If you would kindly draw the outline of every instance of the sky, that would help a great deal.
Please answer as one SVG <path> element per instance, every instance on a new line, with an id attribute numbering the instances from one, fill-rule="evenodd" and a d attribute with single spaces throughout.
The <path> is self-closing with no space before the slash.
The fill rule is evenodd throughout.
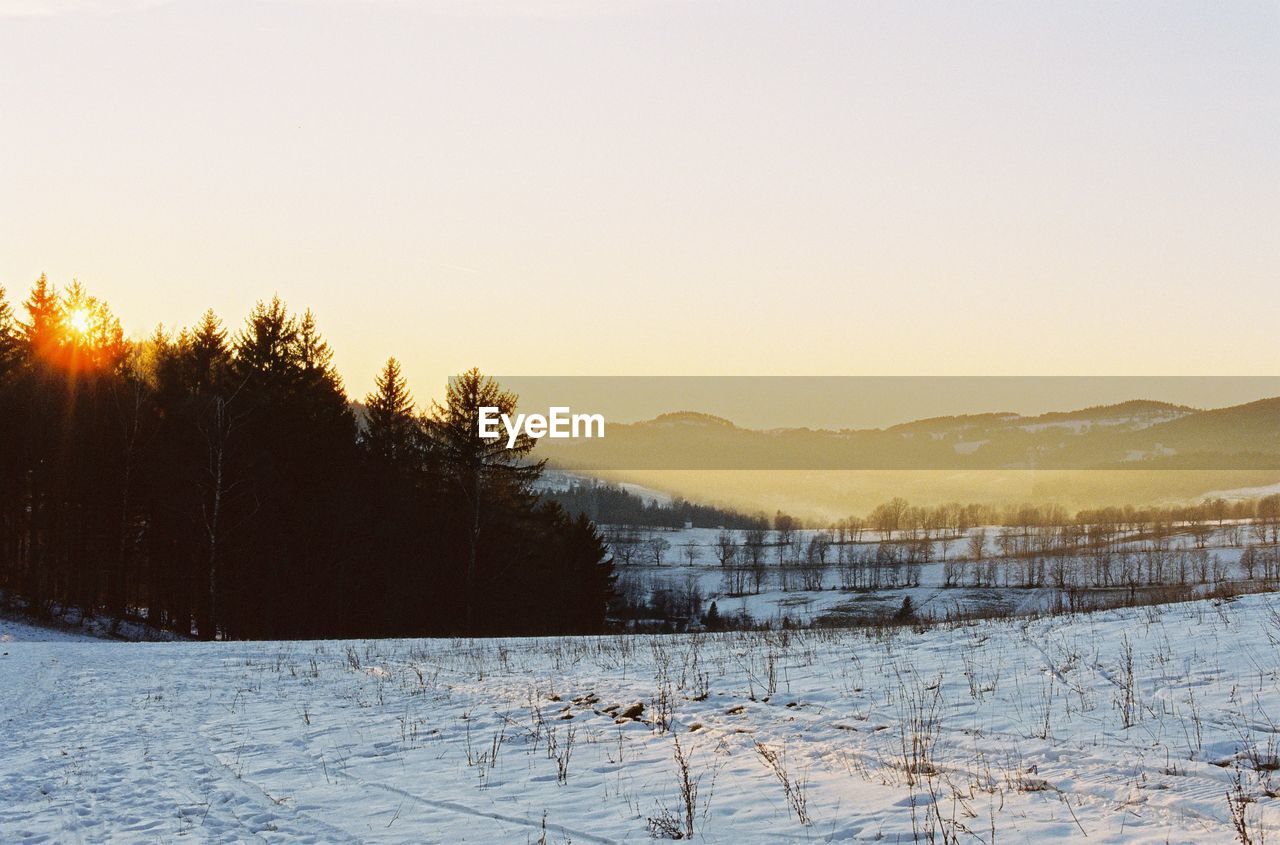
<path id="1" fill-rule="evenodd" d="M 210 306 L 237 328 L 255 301 L 277 293 L 296 309 L 314 308 L 352 397 L 363 396 L 387 355 L 398 356 L 420 401 L 439 395 L 445 377 L 468 367 L 522 375 L 1274 375 L 1280 298 L 1280 8 L 1276 2 L 632 2 L 537 0 L 525 2 L 0 0 L 0 282 L 17 302 L 42 271 L 61 284 L 76 278 L 111 305 L 131 335 L 192 323 Z"/>

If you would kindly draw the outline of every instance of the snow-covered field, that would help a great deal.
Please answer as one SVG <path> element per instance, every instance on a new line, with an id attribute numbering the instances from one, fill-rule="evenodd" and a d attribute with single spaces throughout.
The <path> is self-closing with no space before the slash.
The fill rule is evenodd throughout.
<path id="1" fill-rule="evenodd" d="M 125 640 L 133 642 L 145 640 L 173 641 L 181 638 L 177 634 L 145 626 L 142 622 L 98 617 L 85 618 L 79 611 L 70 610 L 53 616 L 45 626 L 24 618 L 14 618 L 0 611 L 0 644 L 15 640 L 66 641 L 97 641 L 101 639 Z"/>
<path id="2" fill-rule="evenodd" d="M 720 616 L 744 616 L 755 622 L 780 627 L 785 621 L 802 625 L 824 620 L 847 624 L 894 612 L 905 597 L 910 597 L 917 611 L 934 618 L 955 618 L 966 615 L 1026 614 L 1050 610 L 1062 593 L 1050 586 L 1028 587 L 1004 583 L 1006 566 L 1017 561 L 990 554 L 1000 572 L 997 583 L 974 587 L 967 574 L 954 586 L 945 585 L 945 558 L 967 572 L 969 568 L 965 538 L 929 541 L 930 559 L 918 565 L 918 582 L 891 584 L 875 589 L 844 589 L 838 562 L 842 556 L 869 552 L 879 543 L 879 536 L 869 531 L 864 541 L 833 547 L 815 577 L 821 588 L 807 589 L 793 572 L 790 586 L 783 588 L 776 544 L 765 548 L 764 586 L 756 592 L 749 577 L 741 576 L 748 589 L 742 592 L 731 590 L 730 570 L 720 565 L 715 554 L 719 528 L 686 528 L 677 530 L 633 531 L 639 547 L 627 563 L 615 552 L 615 568 L 623 591 L 644 597 L 663 589 L 687 594 L 696 591 L 705 609 L 714 600 Z M 1216 530 L 1202 551 L 1221 564 L 1226 581 L 1244 581 L 1239 562 L 1243 549 L 1239 543 L 1228 543 L 1222 530 Z M 656 536 L 670 543 L 660 565 L 654 564 L 642 545 Z M 1170 542 L 1174 550 L 1190 551 L 1191 539 L 1179 535 Z M 1082 553 L 1068 558 L 1068 566 L 1079 571 L 1087 567 Z M 807 529 L 796 532 L 801 546 L 821 531 Z M 1122 536 L 1112 546 L 1118 551 L 1142 544 L 1127 544 Z M 985 527 L 986 531 L 993 542 L 1000 528 Z M 1203 596 L 1210 585 L 1193 585 Z M 606 535 L 623 529 L 605 525 Z M 732 532 L 739 542 L 743 532 Z M 1123 599 L 1121 588 L 1115 598 Z M 1092 593 L 1102 599 L 1101 590 Z"/>
<path id="3" fill-rule="evenodd" d="M 416 640 L 355 642 L 147 643 L 40 641 L 42 630 L 8 623 L 0 668 L 0 842 L 639 842 L 692 827 L 695 841 L 734 843 L 878 841 L 1045 842 L 1230 842 L 1234 807 L 1257 843 L 1261 824 L 1280 824 L 1274 797 L 1280 724 L 1280 598 L 1265 595 L 1017 622 L 986 622 L 930 630 L 828 631 L 476 641 Z M 687 805 L 678 754 L 697 793 Z"/>
<path id="4" fill-rule="evenodd" d="M 15 641 L 34 641 L 51 642 L 55 641 L 72 642 L 93 642 L 99 639 L 89 634 L 67 630 L 36 626 L 26 622 L 12 619 L 0 614 L 0 647 Z"/>

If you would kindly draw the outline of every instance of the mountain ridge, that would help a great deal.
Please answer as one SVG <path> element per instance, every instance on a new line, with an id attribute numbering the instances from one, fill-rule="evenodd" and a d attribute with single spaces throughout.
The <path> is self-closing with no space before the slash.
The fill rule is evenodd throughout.
<path id="1" fill-rule="evenodd" d="M 881 428 L 818 429 L 801 427 L 749 429 L 715 415 L 694 411 L 676 411 L 635 423 L 609 423 L 605 439 L 540 442 L 541 453 L 565 468 L 935 469 L 1113 469 L 1280 468 L 1280 396 L 1222 408 L 1202 409 L 1145 399 L 1035 415 L 999 412 L 926 418 Z"/>

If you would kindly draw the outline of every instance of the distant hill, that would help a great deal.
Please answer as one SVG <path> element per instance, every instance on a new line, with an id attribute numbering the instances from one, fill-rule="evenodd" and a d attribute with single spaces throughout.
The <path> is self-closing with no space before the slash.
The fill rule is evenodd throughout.
<path id="1" fill-rule="evenodd" d="M 537 452 L 558 467 L 583 470 L 630 469 L 940 469 L 944 470 L 1207 469 L 1280 469 L 1280 397 L 1226 408 L 1203 410 L 1146 399 L 1034 416 L 1004 412 L 925 419 L 880 429 L 745 429 L 714 415 L 683 411 L 632 424 L 609 423 L 603 440 L 543 440 Z"/>

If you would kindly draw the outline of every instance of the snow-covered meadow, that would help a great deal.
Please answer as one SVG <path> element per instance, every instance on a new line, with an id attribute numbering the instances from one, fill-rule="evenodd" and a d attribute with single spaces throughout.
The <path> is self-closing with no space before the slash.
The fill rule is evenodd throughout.
<path id="1" fill-rule="evenodd" d="M 985 526 L 943 539 L 931 538 L 913 544 L 922 551 L 916 563 L 907 562 L 908 540 L 882 543 L 883 537 L 869 530 L 859 542 L 829 543 L 818 565 L 801 562 L 814 537 L 831 537 L 830 530 L 797 529 L 789 566 L 778 560 L 784 553 L 773 540 L 763 550 L 758 589 L 741 545 L 743 531 L 728 532 L 737 547 L 738 557 L 726 567 L 716 557 L 720 529 L 641 530 L 604 526 L 606 537 L 627 536 L 634 549 L 626 556 L 613 547 L 619 587 L 623 595 L 642 601 L 661 591 L 672 595 L 675 607 L 699 604 L 698 617 L 715 601 L 719 615 L 777 627 L 818 623 L 857 624 L 893 613 L 908 596 L 918 614 L 935 619 L 985 615 L 1025 615 L 1050 611 L 1073 601 L 1100 606 L 1158 601 L 1161 594 L 1182 587 L 1188 595 L 1204 595 L 1221 586 L 1249 590 L 1265 585 L 1256 576 L 1277 574 L 1258 564 L 1252 571 L 1240 565 L 1250 537 L 1243 524 L 1212 527 L 1198 544 L 1185 526 L 1156 542 L 1136 532 L 1116 534 L 1104 547 L 1110 552 L 1106 587 L 1096 582 L 1096 546 L 1002 555 L 996 549 L 1001 527 Z M 983 575 L 978 579 L 969 548 L 971 535 L 980 531 L 986 536 L 987 555 L 982 560 Z M 1272 571 L 1278 566 L 1276 544 L 1257 545 L 1258 560 L 1270 559 Z M 660 565 L 654 561 L 648 545 L 656 539 L 667 543 Z M 894 562 L 873 562 L 883 545 L 895 555 Z M 867 586 L 869 568 L 879 569 L 875 586 Z M 1037 577 L 1025 578 L 1027 565 L 1036 566 Z M 1077 593 L 1072 600 L 1058 582 Z"/>
<path id="2" fill-rule="evenodd" d="M 9 622 L 0 651 L 0 842 L 360 842 L 607 843 L 689 835 L 704 842 L 1230 842 L 1242 827 L 1255 843 L 1280 820 L 1274 796 L 1280 785 L 1280 599 L 1263 595 L 1022 621 L 976 622 L 917 631 L 906 628 L 545 639 L 183 643 L 75 641 Z"/>

